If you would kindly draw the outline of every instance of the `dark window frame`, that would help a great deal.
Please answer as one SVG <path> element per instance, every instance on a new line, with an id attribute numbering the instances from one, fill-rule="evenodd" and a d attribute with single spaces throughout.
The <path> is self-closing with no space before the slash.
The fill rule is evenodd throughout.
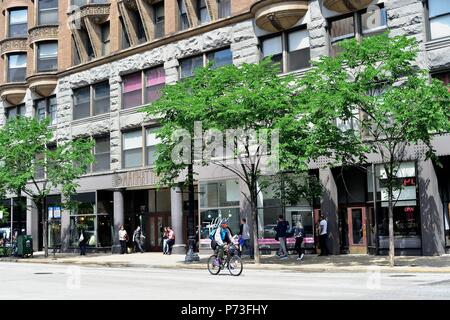
<path id="1" fill-rule="evenodd" d="M 16 83 L 25 82 L 27 75 L 27 53 L 21 52 L 14 52 L 7 54 L 7 64 L 6 62 L 7 70 L 7 82 L 10 83 Z M 17 68 L 11 68 L 10 65 L 10 57 L 14 55 L 18 55 L 25 56 L 25 67 Z M 24 73 L 23 76 L 23 80 L 22 77 L 17 81 L 15 80 L 10 80 L 13 78 L 11 73 L 12 71 L 12 69 L 19 69 Z"/>
<path id="2" fill-rule="evenodd" d="M 166 77 L 165 69 L 163 64 L 159 64 L 142 70 L 122 75 L 122 81 L 121 108 L 122 110 L 136 108 L 152 102 L 153 101 L 147 101 L 147 88 L 150 86 L 147 86 L 147 73 L 152 70 L 155 70 L 159 68 L 163 68 L 164 72 L 164 76 Z M 141 93 L 141 100 L 140 104 L 132 106 L 126 106 L 124 96 L 127 92 L 125 92 L 125 87 L 124 78 L 132 76 L 139 74 L 140 74 L 141 81 L 141 85 L 140 89 Z M 166 81 L 161 87 L 164 87 L 167 83 Z"/>
<path id="3" fill-rule="evenodd" d="M 9 38 L 24 37 L 28 37 L 28 8 L 26 7 L 15 7 L 7 10 L 8 16 L 7 20 L 8 36 Z M 15 12 L 13 11 L 26 11 L 27 13 L 27 22 L 25 23 L 16 23 L 12 24 L 11 21 L 11 12 Z M 23 34 L 22 33 L 18 35 L 12 35 L 11 32 L 11 26 L 17 26 L 19 25 L 25 25 L 25 30 Z"/>
<path id="4" fill-rule="evenodd" d="M 37 72 L 50 72 L 57 71 L 58 69 L 58 41 L 44 41 L 36 43 L 36 68 Z M 40 46 L 44 44 L 56 44 L 56 56 L 49 59 L 41 59 L 40 56 L 41 48 Z M 53 68 L 41 68 L 41 64 L 40 62 L 44 60 L 55 60 L 55 67 Z"/>
<path id="5" fill-rule="evenodd" d="M 23 103 L 15 106 L 5 107 L 5 116 L 6 120 L 8 120 L 12 119 L 10 112 L 11 110 L 15 109 L 15 114 L 14 118 L 16 118 L 18 116 L 25 116 L 26 112 L 26 107 L 25 103 Z M 23 113 L 22 111 L 23 109 Z"/>
<path id="6" fill-rule="evenodd" d="M 385 24 L 377 28 L 373 31 L 368 32 L 364 34 L 362 21 L 361 16 L 367 13 L 367 8 L 334 17 L 327 19 L 327 32 L 329 39 L 329 55 L 334 57 L 337 53 L 333 53 L 333 45 L 338 43 L 341 41 L 354 38 L 360 41 L 364 37 L 375 35 L 382 33 L 389 29 L 387 12 L 383 2 L 382 4 L 377 4 L 378 7 L 385 12 L 386 17 Z M 333 22 L 345 19 L 350 17 L 354 18 L 353 19 L 354 29 L 354 35 L 351 37 L 341 37 L 335 41 L 331 36 L 332 26 Z"/>
<path id="7" fill-rule="evenodd" d="M 154 35 L 155 39 L 159 38 L 164 37 L 165 33 L 165 6 L 164 1 L 163 1 L 153 4 L 154 22 Z M 158 12 L 161 7 L 162 9 L 163 14 L 162 16 L 158 16 Z"/>
<path id="8" fill-rule="evenodd" d="M 121 151 L 122 169 L 146 168 L 150 168 L 154 166 L 154 161 L 150 165 L 149 162 L 148 151 L 150 147 L 154 147 L 158 145 L 147 146 L 147 132 L 150 130 L 154 130 L 159 128 L 159 126 L 144 126 L 128 130 L 122 131 L 122 135 L 121 142 L 122 142 Z M 141 147 L 137 148 L 124 150 L 124 138 L 126 134 L 133 132 L 141 132 Z M 138 166 L 129 167 L 125 166 L 125 151 L 133 150 L 137 150 L 140 149 L 141 157 L 141 164 Z"/>
<path id="9" fill-rule="evenodd" d="M 206 67 L 210 61 L 208 58 L 208 56 L 214 53 L 227 50 L 230 51 L 231 55 L 231 64 L 233 64 L 233 60 L 231 48 L 228 46 L 221 48 L 207 51 L 199 54 L 193 55 L 179 59 L 179 68 L 178 72 L 179 80 L 185 79 L 193 76 L 194 70 L 196 69 L 192 70 L 192 75 L 188 76 L 182 76 L 182 62 L 190 60 L 196 58 L 202 57 L 203 62 L 202 67 Z"/>
<path id="10" fill-rule="evenodd" d="M 427 41 L 432 41 L 446 39 L 450 37 L 450 35 L 449 35 L 442 37 L 436 38 L 432 38 L 431 29 L 431 21 L 436 18 L 438 18 L 446 16 L 450 16 L 450 10 L 446 13 L 441 14 L 431 17 L 430 18 L 430 13 L 429 6 L 430 0 L 426 0 L 428 1 L 423 1 L 426 22 L 425 25 L 425 29 L 426 33 Z"/>
<path id="11" fill-rule="evenodd" d="M 282 73 L 286 73 L 293 72 L 301 70 L 308 69 L 309 67 L 304 68 L 295 70 L 289 70 L 289 35 L 296 32 L 300 31 L 304 31 L 308 32 L 308 38 L 310 37 L 309 32 L 306 24 L 304 24 L 287 30 L 278 32 L 263 36 L 259 38 L 259 46 L 261 58 L 264 58 L 263 46 L 263 42 L 267 40 L 281 36 L 281 43 L 282 47 L 280 71 Z M 310 57 L 309 62 L 311 61 L 311 55 L 309 54 Z M 311 48 L 309 45 L 309 50 Z M 311 65 L 311 63 L 308 64 Z"/>
<path id="12" fill-rule="evenodd" d="M 92 150 L 92 151 L 94 158 L 94 162 L 90 165 L 90 169 L 89 169 L 91 173 L 107 172 L 111 170 L 111 139 L 110 134 L 106 134 L 108 135 L 103 135 L 93 136 L 94 141 L 95 139 L 95 144 Z M 97 158 L 97 156 L 101 156 L 104 155 L 108 155 L 108 168 L 102 169 L 104 168 L 96 168 Z M 108 151 L 97 152 L 97 145 L 99 140 L 107 140 L 108 150 Z"/>
<path id="13" fill-rule="evenodd" d="M 38 109 L 38 104 L 44 101 L 45 103 L 45 118 L 49 117 L 51 122 L 50 121 L 50 125 L 56 125 L 57 123 L 57 106 L 56 95 L 52 95 L 52 96 L 34 100 L 33 105 L 35 118 L 40 121 L 41 119 L 39 118 Z M 55 116 L 53 119 L 52 114 L 50 107 L 52 106 L 51 101 L 53 99 L 55 99 L 55 105 L 56 107 L 55 112 Z"/>
<path id="14" fill-rule="evenodd" d="M 72 98 L 73 111 L 72 112 L 72 119 L 73 121 L 77 120 L 84 119 L 91 117 L 110 113 L 110 87 L 109 80 L 104 80 L 92 84 L 87 86 L 80 87 L 72 90 L 73 91 Z M 96 112 L 96 107 L 95 102 L 96 100 L 94 96 L 95 90 L 97 86 L 106 85 L 106 83 L 108 87 L 109 99 L 109 106 L 107 111 L 99 113 Z M 89 89 L 89 96 L 88 100 L 89 110 L 89 115 L 80 117 L 75 117 L 75 109 L 79 105 L 75 103 L 76 93 L 82 90 L 87 90 L 85 89 Z"/>
<path id="15" fill-rule="evenodd" d="M 59 3 L 60 2 L 56 1 L 56 7 L 49 8 L 45 9 L 41 9 L 40 2 L 42 1 L 38 0 L 37 3 L 37 24 L 38 26 L 45 25 L 50 25 L 52 24 L 57 25 L 59 22 Z M 55 21 L 51 23 L 42 23 L 41 13 L 44 11 L 45 12 L 56 11 L 56 21 Z"/>

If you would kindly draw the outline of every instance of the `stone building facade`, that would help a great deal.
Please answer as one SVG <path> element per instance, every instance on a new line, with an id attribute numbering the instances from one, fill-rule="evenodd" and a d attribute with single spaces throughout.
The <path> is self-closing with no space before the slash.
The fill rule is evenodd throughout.
<path id="1" fill-rule="evenodd" d="M 53 223 L 53 231 L 49 233 L 50 243 L 65 251 L 76 250 L 79 226 L 85 226 L 91 236 L 89 245 L 92 250 L 113 250 L 118 243 L 117 230 L 123 223 L 130 234 L 138 224 L 145 230 L 147 250 L 160 250 L 161 226 L 172 225 L 177 235 L 175 250 L 184 253 L 187 237 L 187 194 L 178 188 L 156 189 L 157 178 L 152 170 L 150 158 L 155 139 L 151 132 L 158 122 L 139 111 L 143 104 L 150 103 L 157 86 L 173 83 L 191 71 L 196 63 L 202 64 L 214 57 L 235 65 L 258 62 L 266 53 L 279 54 L 286 72 L 294 72 L 300 76 L 309 67 L 309 61 L 333 53 L 333 44 L 344 38 L 366 36 L 389 29 L 393 35 L 404 34 L 417 38 L 420 46 L 419 65 L 429 70 L 431 75 L 448 82 L 450 78 L 450 0 L 423 0 L 347 1 L 317 0 L 306 1 L 248 0 L 168 0 L 54 1 L 53 7 L 40 8 L 40 1 L 6 0 L 0 6 L 5 15 L 0 16 L 0 26 L 7 26 L 0 36 L 0 125 L 16 113 L 34 117 L 44 114 L 51 117 L 56 143 L 91 135 L 98 143 L 94 152 L 101 165 L 96 166 L 80 180 L 77 200 L 81 203 L 78 211 L 61 210 L 59 192 L 49 198 L 47 211 Z M 261 202 L 260 244 L 268 249 L 272 246 L 270 228 L 279 213 L 283 214 L 292 222 L 299 218 L 310 227 L 307 245 L 314 250 L 314 231 L 318 213 L 325 213 L 329 220 L 330 247 L 333 252 L 385 253 L 385 235 L 371 230 L 382 229 L 384 204 L 381 198 L 374 203 L 373 191 L 381 196 L 382 190 L 371 190 L 371 174 L 320 168 L 320 162 L 314 169 L 324 184 L 326 191 L 319 204 L 303 202 L 282 208 L 273 195 L 266 194 Z M 443 169 L 438 169 L 431 163 L 420 159 L 420 146 L 411 151 L 411 161 L 405 165 L 405 179 L 414 178 L 417 195 L 405 202 L 398 214 L 409 213 L 409 223 L 416 227 L 399 227 L 396 246 L 401 254 L 441 255 L 450 244 L 449 212 L 450 194 L 450 135 L 436 137 L 436 149 L 444 164 Z M 200 170 L 196 188 L 195 225 L 199 226 L 200 248 L 208 247 L 207 232 L 212 222 L 219 216 L 230 216 L 236 229 L 240 218 L 249 215 L 248 205 L 241 193 L 246 188 L 235 176 L 218 168 L 205 168 Z M 16 230 L 40 240 L 42 229 L 35 209 L 30 209 L 18 219 Z M 54 49 L 39 45 L 57 42 L 57 65 L 50 70 L 40 71 L 39 63 L 55 56 Z M 24 57 L 17 57 L 17 53 L 26 55 L 26 63 L 17 63 L 16 68 L 26 68 L 26 76 L 18 81 L 11 80 L 12 65 Z M 23 22 L 23 9 L 28 9 L 26 34 L 16 36 L 10 32 Z M 38 22 L 56 10 L 57 19 L 48 24 Z M 343 183 L 345 176 L 351 177 L 352 189 L 344 188 Z M 42 241 L 34 241 L 35 250 L 41 249 Z M 401 216 L 399 223 L 407 224 Z M 49 48 L 47 55 L 40 53 Z"/>

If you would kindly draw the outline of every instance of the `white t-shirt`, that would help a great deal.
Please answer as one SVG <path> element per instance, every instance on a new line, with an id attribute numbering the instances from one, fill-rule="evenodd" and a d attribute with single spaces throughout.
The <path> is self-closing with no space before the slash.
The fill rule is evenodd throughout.
<path id="1" fill-rule="evenodd" d="M 320 223 L 320 230 L 321 228 L 320 235 L 328 234 L 327 233 L 327 222 L 324 218 L 324 220 L 321 220 Z"/>

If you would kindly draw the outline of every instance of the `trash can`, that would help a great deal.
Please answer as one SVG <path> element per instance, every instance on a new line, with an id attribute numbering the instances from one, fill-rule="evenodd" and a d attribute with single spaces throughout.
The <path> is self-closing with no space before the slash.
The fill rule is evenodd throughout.
<path id="1" fill-rule="evenodd" d="M 30 235 L 19 235 L 17 239 L 17 255 L 23 257 L 28 257 L 33 255 L 33 251 L 32 236 Z"/>

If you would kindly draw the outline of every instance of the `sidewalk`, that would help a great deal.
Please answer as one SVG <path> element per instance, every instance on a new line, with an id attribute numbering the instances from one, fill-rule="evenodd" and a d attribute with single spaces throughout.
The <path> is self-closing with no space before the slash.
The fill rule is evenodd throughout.
<path id="1" fill-rule="evenodd" d="M 406 257 L 396 257 L 396 264 L 395 268 L 389 268 L 386 256 L 352 255 L 344 255 L 321 257 L 314 255 L 306 255 L 303 261 L 297 261 L 293 254 L 288 260 L 281 261 L 276 257 L 262 255 L 260 265 L 255 265 L 254 261 L 244 258 L 244 269 L 269 270 L 275 270 L 299 272 L 372 272 L 376 271 L 385 272 L 415 273 L 424 272 L 450 273 L 450 255 L 445 255 L 438 257 L 426 257 L 422 256 Z M 119 255 L 103 254 L 92 254 L 85 256 L 81 256 L 68 253 L 57 254 L 55 260 L 51 254 L 48 258 L 44 257 L 43 252 L 36 252 L 33 258 L 1 258 L 0 262 L 35 263 L 67 264 L 87 266 L 153 268 L 169 268 L 176 269 L 180 268 L 191 269 L 206 269 L 206 261 L 210 254 L 200 254 L 201 262 L 188 263 L 184 262 L 185 255 L 164 255 L 160 253 L 139 253 Z"/>

